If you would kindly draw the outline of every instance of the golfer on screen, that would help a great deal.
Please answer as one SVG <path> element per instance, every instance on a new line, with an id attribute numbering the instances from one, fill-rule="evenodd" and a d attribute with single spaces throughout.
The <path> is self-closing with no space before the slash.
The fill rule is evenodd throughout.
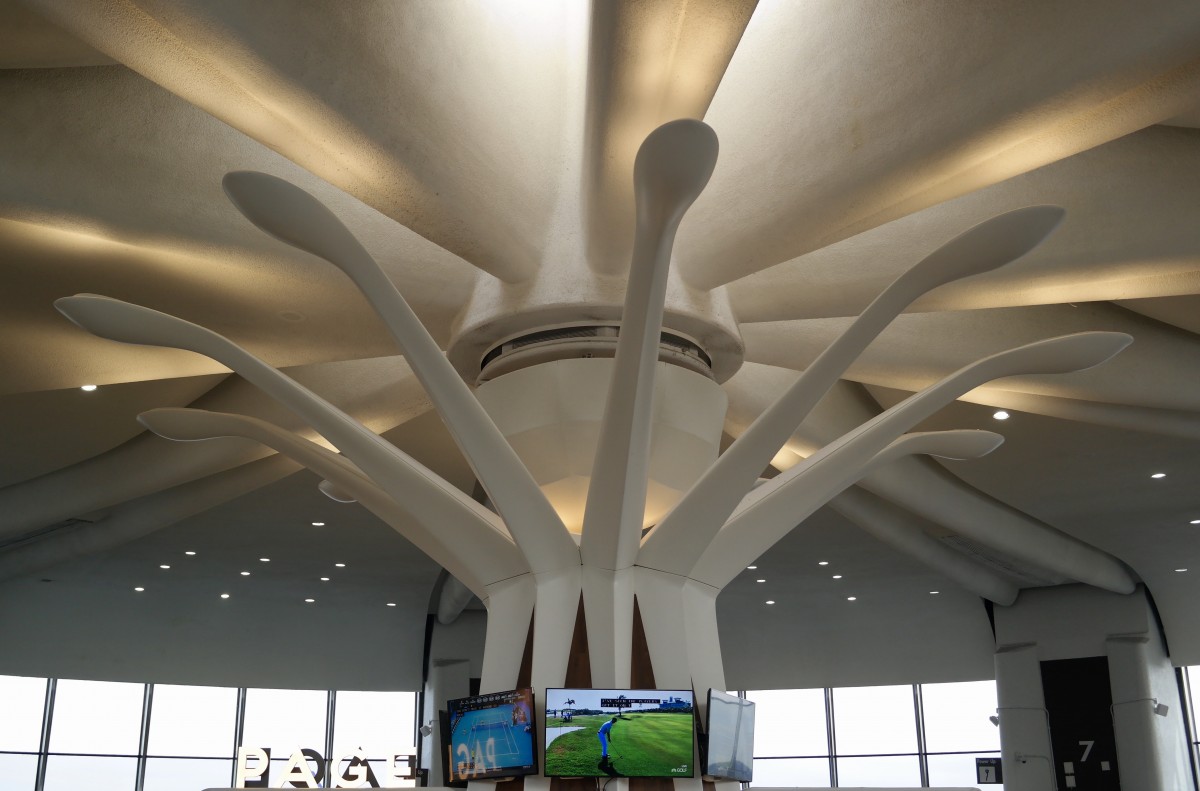
<path id="1" fill-rule="evenodd" d="M 609 742 L 611 739 L 611 729 L 619 716 L 615 715 L 600 727 L 597 734 L 602 748 L 602 763 L 609 760 L 608 752 Z"/>

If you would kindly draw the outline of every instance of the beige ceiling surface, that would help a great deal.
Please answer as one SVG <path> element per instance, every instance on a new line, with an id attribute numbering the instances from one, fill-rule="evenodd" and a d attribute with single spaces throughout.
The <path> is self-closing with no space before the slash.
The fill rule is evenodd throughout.
<path id="1" fill-rule="evenodd" d="M 913 305 L 847 372 L 848 389 L 867 385 L 884 405 L 984 355 L 1053 335 L 1098 329 L 1131 333 L 1135 343 L 1107 367 L 1058 377 L 1012 377 L 971 394 L 929 425 L 994 429 L 1013 436 L 992 458 L 945 468 L 906 463 L 903 473 L 1069 533 L 1128 563 L 1156 597 L 1177 662 L 1200 662 L 1200 630 L 1186 614 L 1200 587 L 1174 560 L 1200 548 L 1200 471 L 1195 466 L 1200 386 L 1200 132 L 1190 126 L 1200 88 L 1200 6 L 1188 1 L 1129 2 L 789 2 L 577 2 L 240 2 L 236 0 L 29 0 L 0 8 L 0 410 L 0 567 L 22 538 L 74 519 L 139 527 L 90 563 L 77 557 L 37 572 L 63 582 L 57 590 L 30 573 L 2 584 L 0 596 L 52 612 L 73 595 L 116 603 L 153 553 L 230 549 L 222 524 L 244 526 L 238 547 L 253 554 L 285 538 L 249 526 L 311 506 L 311 477 L 255 473 L 268 451 L 238 440 L 178 445 L 146 435 L 133 418 L 148 406 L 191 405 L 255 415 L 304 432 L 303 422 L 216 363 L 187 352 L 118 345 L 81 332 L 52 308 L 54 298 L 89 291 L 169 312 L 222 333 L 370 424 L 468 492 L 472 477 L 380 322 L 341 272 L 258 231 L 223 196 L 222 176 L 244 168 L 279 175 L 317 196 L 363 241 L 444 349 L 471 297 L 506 282 L 519 290 L 549 272 L 621 276 L 633 210 L 630 159 L 648 128 L 675 115 L 703 116 L 722 146 L 714 178 L 681 227 L 674 266 L 699 291 L 725 284 L 745 343 L 747 365 L 724 387 L 732 399 L 725 430 L 735 436 L 900 272 L 975 223 L 1018 207 L 1051 202 L 1068 210 L 1063 226 L 1041 247 L 1008 267 L 936 290 Z M 824 511 L 764 556 L 789 603 L 767 613 L 753 584 L 736 581 L 720 602 L 731 678 L 767 672 L 754 653 L 795 652 L 795 666 L 771 669 L 772 684 L 823 684 L 872 629 L 943 637 L 945 678 L 986 676 L 987 627 L 979 601 L 941 579 Z M 359 594 L 377 598 L 393 582 L 407 625 L 424 616 L 435 568 L 419 558 L 376 569 Z M 806 564 L 829 554 L 862 580 L 860 608 L 818 623 L 837 596 Z M 389 558 L 412 548 L 384 531 L 345 534 L 348 549 Z M 921 666 L 916 648 L 896 667 L 868 658 L 855 684 Z M 181 579 L 172 606 L 188 612 L 190 596 L 220 575 Z M 154 633 L 187 646 L 214 632 L 186 625 Z M 254 611 L 281 619 L 308 617 L 268 597 Z M 312 571 L 298 562 L 278 578 L 289 596 Z M 1024 410 L 1000 425 L 984 403 Z M 128 623 L 153 623 L 164 614 L 152 606 Z M 1164 486 L 1150 487 L 1151 465 L 1169 473 Z"/>
<path id="2" fill-rule="evenodd" d="M 1200 7 L 1187 1 L 1155 3 L 1152 10 L 1114 0 L 1103 2 L 957 4 L 940 1 L 893 5 L 835 0 L 805 3 L 772 0 L 760 3 L 706 117 L 721 137 L 723 155 L 711 185 L 695 206 L 693 227 L 704 228 L 681 239 L 681 264 L 690 280 L 710 286 L 752 273 L 905 215 L 1071 155 L 1158 122 L 1195 103 L 1200 22 Z"/>
<path id="3" fill-rule="evenodd" d="M 14 0 L 5 0 L 0 6 L 0 68 L 45 68 L 102 65 L 114 63 L 114 61 L 45 19 L 40 15 Z"/>
<path id="4" fill-rule="evenodd" d="M 913 310 L 957 310 L 1010 306 L 1165 297 L 1194 294 L 1200 289 L 1200 228 L 1193 220 L 1200 212 L 1200 198 L 1195 175 L 1200 169 L 1200 131 L 1155 126 L 941 204 L 935 211 L 918 212 L 741 279 L 730 287 L 738 319 L 745 322 L 856 315 L 898 274 L 945 241 L 989 217 L 1027 205 L 1052 204 L 1067 208 L 1066 220 L 1046 243 L 1010 266 L 937 289 L 913 305 Z M 799 282 L 811 286 L 802 290 L 786 287 Z"/>

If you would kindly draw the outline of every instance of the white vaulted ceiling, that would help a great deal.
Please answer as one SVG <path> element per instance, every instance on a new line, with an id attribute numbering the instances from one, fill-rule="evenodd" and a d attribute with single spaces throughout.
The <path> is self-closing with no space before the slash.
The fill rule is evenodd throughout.
<path id="1" fill-rule="evenodd" d="M 888 481 L 866 488 L 911 515 L 922 492 L 969 492 L 972 519 L 997 511 L 1061 530 L 1121 559 L 1154 595 L 1176 663 L 1200 663 L 1200 523 L 1200 380 L 1200 5 L 1188 0 L 967 3 L 927 0 L 891 5 L 841 0 L 372 1 L 0 0 L 0 635 L 0 672 L 237 683 L 237 670 L 212 671 L 227 654 L 285 661 L 289 623 L 341 641 L 339 623 L 396 658 L 360 668 L 365 687 L 418 684 L 421 628 L 438 568 L 357 505 L 338 505 L 315 493 L 315 479 L 245 441 L 174 444 L 147 434 L 134 418 L 149 407 L 189 405 L 255 415 L 304 433 L 301 421 L 214 362 L 187 352 L 117 344 L 83 333 L 52 308 L 57 297 L 95 292 L 174 314 L 225 335 L 317 391 L 471 494 L 475 481 L 382 324 L 340 271 L 253 228 L 222 193 L 221 179 L 230 170 L 261 170 L 297 184 L 331 208 L 374 255 L 442 347 L 450 347 L 482 294 L 519 294 L 529 312 L 550 304 L 569 313 L 575 294 L 607 293 L 627 269 L 633 217 L 632 156 L 647 132 L 676 117 L 703 118 L 721 140 L 715 175 L 681 226 L 673 264 L 683 287 L 725 308 L 744 343 L 744 364 L 728 381 L 727 435 L 736 438 L 894 277 L 960 232 L 996 214 L 1037 203 L 1064 206 L 1067 219 L 1045 244 L 1007 267 L 939 288 L 914 304 L 851 366 L 837 391 L 868 416 L 979 357 L 1038 339 L 1088 330 L 1126 331 L 1136 341 L 1109 365 L 1071 375 L 1011 377 L 980 388 L 926 422 L 932 428 L 989 428 L 1008 438 L 992 456 L 973 462 L 906 461 Z M 825 508 L 771 550 L 720 598 L 730 686 L 795 686 L 986 677 L 991 671 L 988 619 L 981 601 Z M 347 686 L 332 649 L 286 678 L 290 685 Z M 794 461 L 828 439 L 833 423 L 811 424 L 788 443 Z M 954 540 L 953 525 L 914 515 L 931 537 Z M 65 650 L 62 635 L 86 624 L 88 651 Z M 344 552 L 348 570 L 321 584 L 319 569 Z M 248 634 L 270 622 L 268 653 Z M 238 575 L 269 555 L 271 574 Z M 175 648 L 146 658 L 134 645 Z M 305 610 L 305 591 L 326 590 Z"/>

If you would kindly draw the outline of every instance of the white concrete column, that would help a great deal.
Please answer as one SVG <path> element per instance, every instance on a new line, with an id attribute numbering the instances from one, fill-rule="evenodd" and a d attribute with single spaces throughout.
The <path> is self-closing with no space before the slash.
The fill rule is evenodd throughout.
<path id="1" fill-rule="evenodd" d="M 1053 762 L 1048 721 L 1043 696 L 1040 666 L 1036 644 L 1001 647 L 995 657 L 1004 785 L 1007 791 L 1054 791 Z"/>
<path id="2" fill-rule="evenodd" d="M 422 724 L 431 724 L 432 731 L 429 735 L 421 737 L 423 768 L 428 769 L 429 785 L 443 785 L 446 756 L 446 746 L 442 743 L 438 712 L 446 709 L 447 700 L 468 697 L 470 680 L 470 662 L 464 659 L 454 660 L 436 660 L 431 663 L 425 688 L 425 706 L 422 715 Z"/>
<path id="3" fill-rule="evenodd" d="M 1052 774 L 1059 773 L 1059 788 L 1086 787 L 1111 771 L 1122 787 L 1142 791 L 1176 791 L 1193 785 L 1181 702 L 1175 674 L 1147 594 L 1141 586 L 1131 595 L 1120 595 L 1081 585 L 1023 590 L 1013 606 L 995 608 L 998 649 L 995 654 L 1005 787 L 1012 791 L 1040 791 L 1054 789 Z M 1044 689 L 1044 677 L 1073 681 L 1070 688 Z M 1108 684 L 1104 686 L 1096 661 L 1106 665 Z M 1104 708 L 1111 694 L 1111 707 L 1106 718 Z M 1081 660 L 1069 666 L 1059 664 L 1064 660 Z M 1052 743 L 1062 754 L 1053 754 Z"/>
<path id="4" fill-rule="evenodd" d="M 1157 631 L 1142 634 L 1110 636 L 1106 642 L 1109 662 L 1113 702 L 1112 710 L 1118 749 L 1118 762 L 1122 787 L 1154 790 L 1191 788 L 1192 781 L 1186 733 L 1174 670 Z"/>

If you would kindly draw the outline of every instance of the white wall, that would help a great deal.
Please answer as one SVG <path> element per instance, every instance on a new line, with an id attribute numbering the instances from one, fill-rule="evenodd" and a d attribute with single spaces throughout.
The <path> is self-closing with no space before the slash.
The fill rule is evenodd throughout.
<path id="1" fill-rule="evenodd" d="M 341 601 L 327 594 L 316 608 L 302 603 L 307 591 L 289 589 L 277 595 L 290 599 L 284 607 L 276 598 L 243 597 L 223 603 L 212 590 L 199 594 L 185 587 L 167 588 L 143 595 L 96 580 L 61 580 L 44 584 L 35 576 L 0 584 L 0 674 L 119 681 L 306 689 L 336 689 L 413 690 L 420 689 L 425 607 L 366 606 L 354 596 Z M 413 580 L 414 586 L 423 587 L 426 602 L 431 580 Z M 203 595 L 205 607 L 194 606 L 196 595 Z"/>

